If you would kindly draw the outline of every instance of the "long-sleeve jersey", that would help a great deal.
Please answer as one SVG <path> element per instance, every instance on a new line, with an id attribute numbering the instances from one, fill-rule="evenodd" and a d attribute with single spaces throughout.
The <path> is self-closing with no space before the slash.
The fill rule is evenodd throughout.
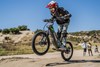
<path id="1" fill-rule="evenodd" d="M 55 19 L 57 23 L 57 24 L 61 24 L 68 23 L 68 21 L 71 19 L 64 18 L 65 15 L 69 17 L 73 16 L 66 10 L 62 7 L 58 7 L 55 12 L 56 13 L 51 13 L 53 21 Z"/>

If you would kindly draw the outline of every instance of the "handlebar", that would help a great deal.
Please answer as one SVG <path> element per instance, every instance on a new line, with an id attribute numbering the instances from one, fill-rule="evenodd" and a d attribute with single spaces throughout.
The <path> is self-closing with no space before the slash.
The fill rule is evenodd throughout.
<path id="1" fill-rule="evenodd" d="M 50 19 L 45 19 L 42 21 L 47 22 L 44 26 L 43 29 L 44 31 L 46 26 L 48 27 L 49 25 L 53 25 L 54 20 Z"/>
<path id="2" fill-rule="evenodd" d="M 53 22 L 53 20 L 51 19 L 46 19 L 42 21 L 46 22 Z"/>

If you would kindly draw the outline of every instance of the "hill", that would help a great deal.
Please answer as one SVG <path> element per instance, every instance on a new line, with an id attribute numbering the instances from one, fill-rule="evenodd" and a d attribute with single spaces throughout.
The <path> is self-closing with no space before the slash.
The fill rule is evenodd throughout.
<path id="1" fill-rule="evenodd" d="M 79 41 L 80 43 L 81 40 L 85 40 L 90 41 L 94 43 L 100 43 L 100 30 L 93 30 L 91 31 L 85 31 L 75 32 L 69 33 L 69 37 L 68 35 L 69 39 L 70 39 L 74 41 Z"/>
<path id="2" fill-rule="evenodd" d="M 20 34 L 4 34 L 0 33 L 0 43 L 6 42 L 9 41 L 7 42 L 12 42 L 14 44 L 24 43 L 31 42 L 32 38 L 32 37 L 34 34 L 34 32 L 30 31 L 20 31 Z M 7 38 L 9 39 L 6 39 Z"/>
<path id="3" fill-rule="evenodd" d="M 20 31 L 20 34 L 4 34 L 0 33 L 0 55 L 8 55 L 23 54 L 29 54 L 33 53 L 31 45 L 32 41 L 32 37 L 34 36 L 34 32 L 30 31 Z M 67 37 L 69 39 L 66 39 L 70 41 L 74 44 L 72 45 L 75 45 L 82 42 L 83 40 L 83 39 L 88 41 L 92 43 L 96 43 L 96 44 L 100 43 L 100 30 L 96 31 L 85 31 L 77 32 L 69 33 Z M 50 49 L 50 52 L 54 51 Z M 39 31 L 34 31 L 37 32 Z"/>
<path id="4" fill-rule="evenodd" d="M 30 54 L 28 53 L 33 53 L 32 50 L 31 46 L 32 38 L 34 34 L 34 32 L 30 31 L 20 31 L 20 34 L 4 34 L 0 33 L 0 55 L 7 55 L 20 54 L 28 54 L 26 53 Z"/>

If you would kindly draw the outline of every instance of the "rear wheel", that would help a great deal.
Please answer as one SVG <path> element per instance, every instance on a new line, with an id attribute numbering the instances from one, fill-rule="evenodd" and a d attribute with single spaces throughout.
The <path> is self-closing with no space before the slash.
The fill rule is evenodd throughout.
<path id="1" fill-rule="evenodd" d="M 50 46 L 50 42 L 48 37 L 45 32 L 39 32 L 35 34 L 32 41 L 32 48 L 35 53 L 35 54 L 39 55 L 43 55 L 46 54 Z"/>
<path id="2" fill-rule="evenodd" d="M 69 42 L 67 42 L 66 45 L 66 50 L 65 51 L 61 51 L 61 55 L 62 57 L 65 61 L 69 61 L 72 57 L 73 53 L 73 47 L 71 43 Z"/>

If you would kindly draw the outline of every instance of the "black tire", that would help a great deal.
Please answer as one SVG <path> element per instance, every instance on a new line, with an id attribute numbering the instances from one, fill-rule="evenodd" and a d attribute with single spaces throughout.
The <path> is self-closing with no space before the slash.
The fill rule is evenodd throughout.
<path id="1" fill-rule="evenodd" d="M 39 55 L 43 55 L 47 53 L 50 46 L 50 41 L 46 33 L 44 32 L 39 32 L 35 34 L 32 40 L 32 49 L 35 54 Z M 36 48 L 35 39 L 36 41 L 36 39 L 39 35 L 44 35 L 46 37 L 47 41 L 47 47 L 45 51 L 43 52 L 39 52 Z"/>
<path id="2" fill-rule="evenodd" d="M 66 56 L 64 55 L 67 50 L 66 48 L 66 51 L 61 51 L 61 55 L 62 57 L 65 61 L 69 61 L 72 57 L 73 53 L 73 47 L 71 43 L 69 42 L 67 42 L 67 45 L 69 45 L 72 51 L 71 50 L 71 55 L 70 56 L 66 58 Z"/>

